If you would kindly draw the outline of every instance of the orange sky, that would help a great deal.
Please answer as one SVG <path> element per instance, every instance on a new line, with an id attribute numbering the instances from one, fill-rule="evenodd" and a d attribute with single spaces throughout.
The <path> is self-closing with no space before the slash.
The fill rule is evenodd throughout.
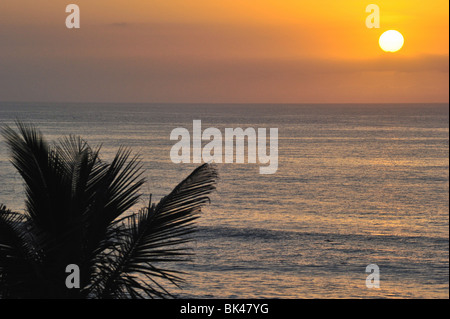
<path id="1" fill-rule="evenodd" d="M 126 1 L 86 0 L 73 0 L 81 9 L 81 29 L 71 31 L 65 27 L 65 2 L 52 0 L 1 0 L 0 5 L 0 101 L 146 102 L 329 103 L 364 102 L 449 102 L 448 59 L 449 35 L 448 1 L 388 0 L 371 1 L 351 0 L 317 0 L 313 1 L 285 0 L 130 0 Z M 385 53 L 377 46 L 380 33 L 395 28 L 405 37 L 405 46 L 398 53 Z M 381 29 L 368 29 L 365 24 L 366 16 L 365 7 L 372 3 L 377 4 L 381 11 Z"/>

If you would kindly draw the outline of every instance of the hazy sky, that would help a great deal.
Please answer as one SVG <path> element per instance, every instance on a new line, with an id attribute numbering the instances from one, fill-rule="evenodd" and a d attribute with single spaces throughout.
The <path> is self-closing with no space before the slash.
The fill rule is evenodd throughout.
<path id="1" fill-rule="evenodd" d="M 448 102 L 449 98 L 449 15 L 448 0 L 366 0 L 191 0 L 70 0 L 0 0 L 0 101 L 105 102 L 233 102 L 241 103 L 262 102 L 310 103 L 381 102 Z M 386 53 L 378 47 L 378 37 L 389 28 L 400 31 L 405 39 L 405 46 L 397 53 Z M 368 29 L 365 24 L 367 4 L 376 3 L 381 9 L 381 29 Z M 81 12 L 81 29 L 67 29 L 65 6 L 70 3 L 79 5 Z"/>

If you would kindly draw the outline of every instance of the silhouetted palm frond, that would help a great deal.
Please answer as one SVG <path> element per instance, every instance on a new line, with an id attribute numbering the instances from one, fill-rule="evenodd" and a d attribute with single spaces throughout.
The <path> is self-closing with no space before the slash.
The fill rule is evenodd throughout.
<path id="1" fill-rule="evenodd" d="M 208 196 L 215 188 L 217 174 L 214 168 L 209 165 L 205 164 L 198 168 L 176 187 L 169 195 L 165 197 L 156 205 L 149 203 L 149 206 L 127 220 L 128 232 L 125 242 L 119 247 L 119 256 L 116 260 L 103 270 L 102 278 L 106 279 L 101 285 L 100 291 L 100 298 L 106 298 L 124 294 L 128 294 L 135 297 L 165 297 L 170 295 L 154 278 L 167 280 L 175 284 L 181 281 L 177 271 L 155 266 L 161 263 L 177 261 L 188 253 L 178 246 L 190 240 L 188 236 L 194 229 L 193 222 L 198 216 L 201 206 L 209 200 Z"/>
<path id="2" fill-rule="evenodd" d="M 15 297 L 18 293 L 27 297 L 29 292 L 35 290 L 35 285 L 39 284 L 39 279 L 36 275 L 35 271 L 40 261 L 37 253 L 27 237 L 25 219 L 24 215 L 8 211 L 5 206 L 0 205 L 0 298 L 6 298 Z"/>
<path id="3" fill-rule="evenodd" d="M 134 215 L 127 211 L 139 201 L 139 191 L 144 182 L 140 160 L 136 155 L 132 157 L 130 149 L 120 148 L 110 164 L 99 158 L 100 148 L 93 149 L 81 138 L 71 136 L 60 140 L 58 145 L 50 145 L 38 130 L 29 124 L 17 123 L 18 132 L 8 127 L 3 128 L 3 134 L 11 152 L 11 162 L 24 180 L 25 194 L 25 212 L 21 214 L 11 212 L 1 205 L 0 210 L 0 297 L 15 298 L 121 298 L 166 297 L 170 295 L 157 281 L 162 278 L 176 284 L 181 280 L 174 271 L 156 267 L 158 263 L 179 260 L 185 253 L 178 245 L 186 242 L 201 206 L 208 201 L 208 195 L 214 190 L 217 174 L 214 168 L 205 164 L 197 169 L 157 205 L 150 204 Z M 70 264 L 78 264 L 81 274 L 81 288 L 77 290 L 69 289 L 65 286 L 65 267 Z"/>

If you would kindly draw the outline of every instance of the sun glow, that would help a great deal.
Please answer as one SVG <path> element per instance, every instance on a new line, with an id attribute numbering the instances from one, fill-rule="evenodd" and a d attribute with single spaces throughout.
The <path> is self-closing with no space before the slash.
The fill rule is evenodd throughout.
<path id="1" fill-rule="evenodd" d="M 402 48 L 404 43 L 404 39 L 401 33 L 395 30 L 388 30 L 381 35 L 379 39 L 379 44 L 382 50 L 386 52 L 394 52 L 398 51 Z"/>

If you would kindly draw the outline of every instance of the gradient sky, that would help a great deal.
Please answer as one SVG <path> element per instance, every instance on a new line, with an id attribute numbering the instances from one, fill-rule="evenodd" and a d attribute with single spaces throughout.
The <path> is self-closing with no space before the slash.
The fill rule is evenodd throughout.
<path id="1" fill-rule="evenodd" d="M 449 102 L 449 4 L 447 0 L 366 0 L 306 0 L 129 0 L 125 1 L 95 0 L 74 0 L 70 2 L 57 0 L 0 0 L 0 101 L 63 102 L 177 102 L 252 103 Z M 385 53 L 378 47 L 378 37 L 388 29 L 397 29 L 405 38 L 405 46 L 398 53 Z M 78 4 L 81 11 L 81 28 L 76 30 L 65 28 L 65 6 L 70 3 Z M 365 24 L 367 4 L 376 3 L 381 9 L 381 29 L 368 29 Z"/>

